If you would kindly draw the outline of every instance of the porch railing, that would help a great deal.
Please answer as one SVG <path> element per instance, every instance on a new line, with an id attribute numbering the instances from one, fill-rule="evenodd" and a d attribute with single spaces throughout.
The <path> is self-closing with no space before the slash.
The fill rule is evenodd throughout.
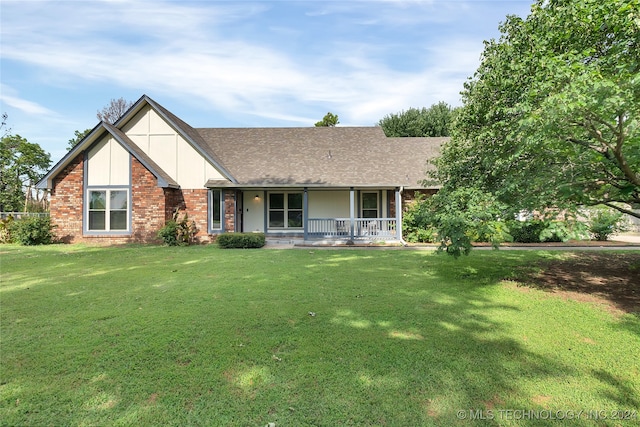
<path id="1" fill-rule="evenodd" d="M 396 218 L 355 218 L 353 221 L 353 238 L 365 240 L 388 240 L 397 238 L 397 222 Z M 351 233 L 352 223 L 350 218 L 309 218 L 307 222 L 307 232 L 310 237 L 315 238 L 351 238 Z"/>

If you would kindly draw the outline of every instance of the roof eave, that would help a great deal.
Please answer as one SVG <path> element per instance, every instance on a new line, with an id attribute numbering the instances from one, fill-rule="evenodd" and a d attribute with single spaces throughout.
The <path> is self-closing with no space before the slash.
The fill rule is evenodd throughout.
<path id="1" fill-rule="evenodd" d="M 51 189 L 53 186 L 53 180 L 60 172 L 63 169 L 80 153 L 95 141 L 100 134 L 100 129 L 103 129 L 101 121 L 77 144 L 54 165 L 36 185 L 36 189 Z"/>

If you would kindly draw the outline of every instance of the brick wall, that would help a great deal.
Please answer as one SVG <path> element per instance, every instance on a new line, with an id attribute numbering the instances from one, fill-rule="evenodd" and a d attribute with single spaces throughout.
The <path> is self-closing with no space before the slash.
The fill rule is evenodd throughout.
<path id="1" fill-rule="evenodd" d="M 131 166 L 132 189 L 131 198 L 132 202 L 131 211 L 131 224 L 132 236 L 112 237 L 108 240 L 130 242 L 158 242 L 157 235 L 158 230 L 165 224 L 166 215 L 165 204 L 166 199 L 164 189 L 157 186 L 157 180 L 154 175 L 145 168 L 136 158 L 132 157 Z"/>
<path id="2" fill-rule="evenodd" d="M 229 190 L 224 190 L 224 222 L 225 232 L 235 232 L 236 203 L 236 192 Z"/>
<path id="3" fill-rule="evenodd" d="M 50 201 L 50 208 L 52 223 L 57 226 L 55 232 L 59 239 L 66 243 L 114 244 L 135 242 L 148 243 L 158 243 L 157 232 L 172 217 L 177 207 L 181 211 L 181 215 L 186 212 L 190 220 L 194 220 L 198 230 L 196 237 L 196 242 L 207 242 L 212 240 L 207 231 L 207 207 L 208 189 L 184 190 L 158 187 L 156 177 L 136 159 L 132 157 L 131 215 L 131 235 L 121 236 L 83 236 L 83 213 L 84 199 L 83 195 L 84 153 L 80 153 L 54 180 Z"/>
<path id="4" fill-rule="evenodd" d="M 53 186 L 50 196 L 50 211 L 52 224 L 56 226 L 54 231 L 59 239 L 66 243 L 72 243 L 77 241 L 82 235 L 83 189 L 84 157 L 84 152 L 75 158 L 67 167 L 57 175 L 53 181 Z"/>
<path id="5" fill-rule="evenodd" d="M 207 242 L 211 240 L 208 234 L 208 189 L 186 189 L 181 191 L 181 196 L 182 198 L 181 205 L 174 205 L 180 207 L 182 214 L 187 213 L 189 219 L 195 222 L 197 230 L 195 238 L 196 242 L 201 243 Z M 175 210 L 175 207 L 171 207 L 171 216 Z"/>

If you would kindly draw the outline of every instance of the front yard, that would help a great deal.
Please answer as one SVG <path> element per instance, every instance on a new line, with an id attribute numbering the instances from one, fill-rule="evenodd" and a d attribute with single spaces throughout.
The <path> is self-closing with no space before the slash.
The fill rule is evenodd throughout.
<path id="1" fill-rule="evenodd" d="M 62 245 L 31 247 L 0 245 L 0 306 L 1 312 L 0 425 L 200 425 L 283 426 L 388 425 L 548 425 L 550 417 L 563 417 L 562 425 L 633 425 L 639 422 L 640 399 L 640 316 L 610 307 L 601 299 L 583 301 L 563 292 L 562 297 L 538 287 L 523 286 L 524 277 L 542 276 L 549 262 L 582 254 L 538 251 L 477 251 L 459 259 L 422 251 L 386 250 L 221 250 L 211 245 L 179 248 L 148 246 L 102 248 Z M 639 251 L 618 253 L 632 275 L 640 269 Z"/>

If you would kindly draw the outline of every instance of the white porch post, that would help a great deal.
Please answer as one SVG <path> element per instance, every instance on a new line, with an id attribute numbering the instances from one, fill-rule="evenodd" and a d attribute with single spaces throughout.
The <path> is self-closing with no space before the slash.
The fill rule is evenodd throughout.
<path id="1" fill-rule="evenodd" d="M 354 239 L 355 215 L 355 192 L 353 187 L 351 187 L 350 190 L 350 239 L 352 240 Z"/>
<path id="2" fill-rule="evenodd" d="M 307 241 L 308 239 L 308 189 L 304 187 L 303 198 L 303 228 L 304 240 Z"/>
<path id="3" fill-rule="evenodd" d="M 396 217 L 396 238 L 401 241 L 402 238 L 402 210 L 400 189 L 396 187 L 395 192 Z"/>

